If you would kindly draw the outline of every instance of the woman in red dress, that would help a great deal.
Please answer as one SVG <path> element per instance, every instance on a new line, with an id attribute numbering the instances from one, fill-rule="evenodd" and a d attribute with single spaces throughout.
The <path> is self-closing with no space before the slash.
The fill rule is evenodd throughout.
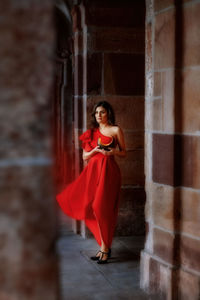
<path id="1" fill-rule="evenodd" d="M 92 115 L 93 121 L 93 127 L 85 132 L 79 137 L 82 142 L 83 154 L 83 160 L 89 162 L 77 179 L 66 187 L 56 198 L 62 210 L 69 216 L 78 220 L 84 220 L 86 225 L 93 234 L 101 249 L 91 259 L 95 260 L 100 264 L 106 263 L 111 254 L 111 246 L 115 228 L 116 227 L 119 204 L 119 197 L 121 181 L 121 177 L 120 170 L 115 160 L 115 155 L 125 158 L 126 152 L 123 132 L 119 126 L 115 126 L 115 119 L 113 110 L 110 104 L 104 100 L 95 105 Z"/>

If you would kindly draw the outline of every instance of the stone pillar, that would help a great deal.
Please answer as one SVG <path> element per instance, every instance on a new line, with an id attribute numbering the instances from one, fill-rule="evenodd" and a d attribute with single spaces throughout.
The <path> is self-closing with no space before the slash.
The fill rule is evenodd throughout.
<path id="1" fill-rule="evenodd" d="M 52 1 L 45 0 L 41 2 L 30 0 L 23 1 L 9 0 L 0 5 L 2 12 L 0 20 L 0 57 L 1 61 L 0 68 L 1 78 L 0 82 L 1 100 L 0 123 L 1 132 L 0 155 L 0 183 L 1 187 L 0 212 L 0 299 L 15 300 L 39 300 L 44 299 L 53 300 L 57 299 L 57 271 L 54 246 L 56 230 L 55 207 L 53 198 L 51 133 L 50 126 L 50 115 L 51 111 L 50 94 L 53 70 L 51 61 L 53 53 L 54 39 L 54 32 L 52 24 Z"/>
<path id="2" fill-rule="evenodd" d="M 147 196 L 146 211 L 147 235 L 145 248 L 141 255 L 141 286 L 148 291 L 161 294 L 164 299 L 190 299 L 197 300 L 200 296 L 200 265 L 199 260 L 200 250 L 200 183 L 199 179 L 200 173 L 200 123 L 199 119 L 200 105 L 199 101 L 200 87 L 199 83 L 200 73 L 200 42 L 198 38 L 200 31 L 200 2 L 194 1 L 175 1 L 147 0 L 146 5 L 146 72 L 145 131 L 145 160 L 146 192 Z"/>
<path id="3" fill-rule="evenodd" d="M 144 182 L 144 43 L 145 5 L 143 1 L 119 1 L 113 4 L 107 1 L 93 1 L 83 5 L 78 6 L 81 17 L 81 24 L 77 20 L 77 16 L 74 22 L 76 30 L 75 35 L 75 100 L 79 108 L 79 114 L 76 116 L 81 120 L 78 127 L 80 132 L 90 127 L 90 113 L 95 103 L 102 100 L 106 100 L 112 104 L 115 110 L 117 123 L 124 130 L 128 154 L 126 159 L 118 159 L 122 174 L 123 180 L 122 185 L 121 204 L 116 234 L 121 235 L 139 235 L 144 234 L 144 205 L 145 201 Z M 87 229 L 83 235 L 89 235 Z"/>

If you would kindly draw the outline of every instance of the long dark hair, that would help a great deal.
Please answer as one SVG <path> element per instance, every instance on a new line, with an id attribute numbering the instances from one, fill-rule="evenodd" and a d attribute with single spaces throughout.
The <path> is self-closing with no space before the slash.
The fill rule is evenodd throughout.
<path id="1" fill-rule="evenodd" d="M 99 126 L 99 125 L 96 120 L 95 115 L 97 107 L 101 107 L 100 106 L 104 108 L 107 112 L 108 122 L 108 124 L 113 125 L 115 125 L 115 116 L 114 111 L 111 105 L 106 101 L 101 101 L 99 102 L 95 105 L 93 109 L 92 113 L 91 117 L 92 116 L 91 124 L 93 128 L 98 128 Z"/>

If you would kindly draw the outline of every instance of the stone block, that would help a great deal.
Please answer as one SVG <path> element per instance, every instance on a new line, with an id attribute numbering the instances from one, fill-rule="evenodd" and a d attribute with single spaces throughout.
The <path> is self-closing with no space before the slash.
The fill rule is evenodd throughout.
<path id="1" fill-rule="evenodd" d="M 142 53 L 144 54 L 145 47 L 144 42 L 144 28 L 122 28 L 116 27 L 112 28 L 108 27 L 109 28 L 101 28 L 95 27 L 87 29 L 89 30 L 88 45 L 88 49 L 93 52 L 98 51 L 112 51 L 112 52 Z"/>
<path id="2" fill-rule="evenodd" d="M 122 210 L 124 211 L 119 211 L 118 220 L 116 228 L 115 235 L 123 236 L 138 235 L 144 235 L 145 231 L 145 228 L 144 215 L 142 212 L 142 210 L 130 211 L 125 210 L 127 211 Z"/>
<path id="3" fill-rule="evenodd" d="M 144 95 L 144 54 L 119 54 L 115 53 L 111 54 L 106 53 L 104 56 L 104 90 L 105 94 L 112 95 Z"/>
<path id="4" fill-rule="evenodd" d="M 144 251 L 141 251 L 140 268 L 140 287 L 144 290 L 148 292 L 149 290 L 149 285 L 150 269 L 149 271 L 150 260 L 151 258 L 149 254 L 143 250 Z"/>
<path id="5" fill-rule="evenodd" d="M 178 299 L 187 300 L 187 299 L 198 300 L 200 295 L 200 283 L 199 276 L 192 274 L 184 270 L 180 270 L 179 272 L 178 291 Z"/>
<path id="6" fill-rule="evenodd" d="M 144 148 L 144 132 L 142 131 L 134 132 L 136 131 L 126 131 L 125 129 L 124 134 L 126 144 L 126 148 L 129 150 L 145 149 Z"/>
<path id="7" fill-rule="evenodd" d="M 88 53 L 87 56 L 87 58 L 85 58 L 87 62 L 87 78 L 85 84 L 87 85 L 83 87 L 84 93 L 89 94 L 99 94 L 101 93 L 102 85 L 102 81 L 101 83 L 102 77 L 102 54 L 100 53 Z"/>
<path id="8" fill-rule="evenodd" d="M 162 107 L 163 103 L 162 104 L 162 99 L 156 99 L 151 102 L 152 106 L 152 129 L 156 131 L 162 131 L 163 127 L 163 111 Z"/>
<path id="9" fill-rule="evenodd" d="M 191 299 L 198 300 L 200 295 L 199 282 L 199 276 L 188 272 L 186 270 L 180 269 L 179 270 L 173 269 L 168 266 L 157 261 L 148 253 L 142 250 L 141 257 L 141 264 L 140 262 L 141 269 L 140 286 L 144 289 L 149 293 L 157 293 L 157 299 L 184 299 L 182 300 Z"/>
<path id="10" fill-rule="evenodd" d="M 1 272 L 1 280 L 5 283 L 1 285 L 0 298 L 2 300 L 13 300 L 20 299 L 24 300 L 28 299 L 33 300 L 37 300 L 41 299 L 41 294 L 45 297 L 47 296 L 49 300 L 55 300 L 58 292 L 58 289 L 56 285 L 57 279 L 56 277 L 57 271 L 54 258 L 50 257 L 44 261 L 37 260 L 34 264 L 29 263 L 22 264 L 22 263 L 17 264 L 13 263 L 9 265 L 6 265 L 7 271 L 9 277 L 6 278 L 6 272 Z M 0 264 L 5 266 L 3 261 L 0 259 Z M 12 283 L 10 282 L 12 278 Z"/>
<path id="11" fill-rule="evenodd" d="M 74 32 L 82 30 L 81 29 L 81 14 L 80 7 L 78 5 L 74 5 L 71 11 L 72 18 L 73 22 L 72 21 L 73 25 L 73 30 Z"/>
<path id="12" fill-rule="evenodd" d="M 193 157 L 192 162 L 192 163 L 193 164 L 188 163 L 186 169 L 185 167 L 187 173 L 187 170 L 189 173 L 189 170 L 191 175 L 192 173 L 192 180 L 191 185 L 195 188 L 200 188 L 200 184 L 198 178 L 199 178 L 200 162 L 199 156 L 200 154 L 200 138 L 198 137 L 191 137 L 191 141 L 192 147 L 188 148 L 188 154 L 186 151 L 184 159 L 185 158 L 186 159 L 189 154 L 191 150 L 193 150 L 191 156 Z M 186 183 L 184 184 L 187 184 L 188 180 L 185 179 Z M 193 171 L 191 169 L 191 165 L 192 165 Z M 187 142 L 187 138 L 186 136 L 186 140 Z M 185 178 L 187 178 L 186 175 Z M 189 145 L 189 140 L 188 143 Z"/>
<path id="13" fill-rule="evenodd" d="M 199 174 L 199 169 L 200 141 L 199 137 L 195 136 L 188 136 L 157 134 L 153 134 L 153 180 L 156 182 L 163 183 L 176 186 L 181 185 L 188 187 L 199 188 L 200 184 L 198 180 Z"/>
<path id="14" fill-rule="evenodd" d="M 50 112 L 49 108 L 45 105 L 41 105 L 34 102 L 29 98 L 25 100 L 21 100 L 17 101 L 15 95 L 12 100 L 6 102 L 2 101 L 1 106 L 0 116 L 1 120 L 1 130 L 3 134 L 1 137 L 0 150 L 0 159 L 15 159 L 21 157 L 39 156 L 41 157 L 51 155 L 50 151 L 50 147 L 52 139 L 47 133 L 50 132 Z M 15 120 L 15 124 L 13 126 L 13 120 Z"/>
<path id="15" fill-rule="evenodd" d="M 144 208 L 145 202 L 146 197 L 145 192 L 143 188 L 136 188 L 127 186 L 122 186 L 121 190 L 120 201 L 120 211 L 124 210 L 125 211 L 139 211 L 144 212 Z"/>
<path id="16" fill-rule="evenodd" d="M 151 129 L 152 127 L 152 101 L 145 101 L 145 128 Z"/>
<path id="17" fill-rule="evenodd" d="M 152 194 L 150 189 L 148 188 L 150 187 L 147 188 L 148 185 L 149 187 L 149 183 L 145 182 L 146 200 L 147 199 L 145 206 L 145 219 L 147 223 L 148 233 L 149 231 L 149 223 L 147 222 L 151 222 L 152 218 Z"/>
<path id="18" fill-rule="evenodd" d="M 111 2 L 113 1 L 107 2 L 103 1 L 100 3 L 90 4 L 86 6 L 86 23 L 88 26 L 109 27 L 140 27 L 144 26 L 145 16 L 145 2 L 136 1 L 127 3 Z"/>
<path id="19" fill-rule="evenodd" d="M 173 291 L 172 293 L 173 285 L 177 281 L 176 274 L 173 269 L 170 268 L 162 264 L 160 264 L 160 269 L 159 267 L 160 275 L 159 289 L 160 295 L 160 299 L 163 300 L 170 300 L 174 298 L 175 299 L 176 299 L 174 294 Z M 177 290 L 177 287 L 176 288 Z"/>
<path id="20" fill-rule="evenodd" d="M 154 87 L 154 73 L 151 71 L 147 73 L 145 77 L 145 98 L 149 98 L 153 97 Z"/>
<path id="21" fill-rule="evenodd" d="M 128 97 L 118 96 L 98 96 L 92 97 L 92 96 L 87 98 L 87 110 L 88 112 L 92 112 L 93 106 L 100 101 L 105 100 L 109 102 L 113 107 L 115 113 L 116 119 L 116 124 L 117 124 L 125 131 L 126 129 L 131 130 L 129 129 L 136 130 L 144 130 L 144 98 L 142 97 L 136 97 L 132 96 Z M 87 121 L 89 126 L 90 118 L 90 113 L 88 116 L 88 120 Z"/>
<path id="22" fill-rule="evenodd" d="M 81 54 L 74 56 L 74 92 L 75 96 L 78 96 L 83 94 L 83 56 Z"/>
<path id="23" fill-rule="evenodd" d="M 200 131 L 200 127 L 199 108 L 200 102 L 199 98 L 200 88 L 199 82 L 200 78 L 200 70 L 196 69 L 188 69 L 183 72 L 182 77 L 183 83 L 182 90 L 182 94 L 183 98 L 182 100 L 183 104 L 180 107 L 182 114 L 182 129 L 184 132 L 195 133 Z"/>
<path id="24" fill-rule="evenodd" d="M 150 22 L 146 24 L 146 37 L 145 35 L 146 41 L 145 47 L 146 49 L 145 58 L 145 62 L 146 72 L 150 72 L 152 69 L 152 54 L 153 56 L 152 47 L 152 23 Z"/>
<path id="25" fill-rule="evenodd" d="M 174 185 L 174 181 L 177 180 L 180 182 L 180 178 L 174 178 L 174 171 L 175 173 L 174 166 L 174 136 L 172 135 L 160 134 L 153 134 L 153 181 L 155 182 L 162 183 L 170 185 Z"/>
<path id="26" fill-rule="evenodd" d="M 145 106 L 146 119 L 145 120 L 145 126 L 150 130 L 162 131 L 163 127 L 163 103 L 161 98 L 159 99 L 155 99 L 151 101 L 146 101 Z"/>
<path id="27" fill-rule="evenodd" d="M 74 128 L 77 129 L 82 129 L 83 127 L 83 113 L 84 115 L 83 106 L 83 97 L 76 96 L 75 98 L 74 96 Z"/>
<path id="28" fill-rule="evenodd" d="M 153 224 L 147 219 L 146 218 L 146 210 L 145 212 L 145 227 L 146 231 L 145 240 L 145 248 L 147 252 L 152 254 L 153 252 Z M 145 202 L 148 203 L 148 202 L 149 201 Z"/>
<path id="29" fill-rule="evenodd" d="M 172 296 L 172 286 L 176 281 L 177 280 L 173 277 L 176 275 L 174 271 L 166 265 L 158 261 L 148 253 L 144 250 L 141 254 L 141 264 L 140 262 L 141 269 L 140 286 L 144 289 L 149 293 L 149 297 L 153 299 L 165 300 L 167 299 L 168 300 L 173 299 Z M 173 298 L 176 299 L 178 298 Z"/>
<path id="30" fill-rule="evenodd" d="M 121 191 L 120 200 L 120 207 L 118 221 L 117 231 L 117 235 L 144 235 L 145 231 L 144 211 L 145 197 L 145 193 L 143 188 L 138 188 L 122 186 Z"/>
<path id="31" fill-rule="evenodd" d="M 145 152 L 145 156 L 144 160 L 145 166 L 145 172 L 146 182 L 151 181 L 152 181 L 152 133 L 148 133 L 146 130 L 145 135 L 145 148 L 144 146 Z"/>
<path id="32" fill-rule="evenodd" d="M 199 217 L 198 210 L 199 212 L 199 204 L 200 205 L 198 192 L 190 190 L 178 188 L 174 189 L 173 187 L 154 184 L 154 183 L 149 182 L 146 186 L 147 197 L 148 199 L 148 204 L 146 213 L 146 218 L 151 218 L 155 224 L 168 230 L 174 230 L 177 232 L 182 232 L 191 234 L 195 236 L 199 236 L 199 225 L 198 221 Z M 151 204 L 151 210 L 148 208 Z"/>
<path id="33" fill-rule="evenodd" d="M 200 272 L 200 265 L 199 254 L 200 244 L 200 240 L 191 238 L 186 236 L 184 236 L 182 235 L 179 241 L 179 244 L 175 245 L 177 246 L 177 250 L 179 255 L 178 259 L 179 263 L 185 267 L 195 271 Z"/>
<path id="34" fill-rule="evenodd" d="M 175 13 L 173 9 L 164 12 L 157 15 L 156 14 L 155 21 L 155 51 L 154 55 L 155 59 L 155 69 L 158 70 L 162 68 L 165 68 L 174 67 L 175 59 L 175 42 L 174 44 L 175 36 Z M 166 47 L 166 45 L 170 45 L 170 47 Z M 161 3 L 161 0 L 157 2 Z"/>
<path id="35" fill-rule="evenodd" d="M 20 275 L 16 279 L 16 283 L 15 288 L 18 293 L 22 295 L 21 299 L 32 299 L 30 300 L 40 299 L 41 295 L 45 295 L 49 290 L 48 299 L 51 300 L 55 299 L 55 295 L 57 295 L 58 291 L 56 284 L 52 284 L 53 282 L 57 282 L 56 274 L 58 270 L 55 266 L 55 259 L 50 257 L 43 262 L 38 262 L 32 265 L 24 264 L 24 266 L 21 266 L 21 272 L 23 279 Z M 41 281 L 43 283 L 41 286 Z"/>
<path id="36" fill-rule="evenodd" d="M 159 262 L 152 258 L 150 258 L 149 265 L 149 270 L 150 274 L 149 281 L 149 287 L 151 291 L 155 293 L 159 291 L 160 277 L 160 266 Z"/>
<path id="37" fill-rule="evenodd" d="M 172 0 L 165 0 L 161 1 L 159 0 L 155 0 L 154 3 L 154 11 L 157 12 L 164 9 L 168 8 L 174 5 L 174 1 Z"/>
<path id="38" fill-rule="evenodd" d="M 187 187 L 191 187 L 199 189 L 200 187 L 199 177 L 200 167 L 200 137 L 196 136 L 190 136 L 184 135 L 182 138 L 181 151 L 183 152 L 179 152 L 179 156 L 181 153 L 182 169 L 182 185 Z"/>
<path id="39" fill-rule="evenodd" d="M 196 37 L 200 35 L 200 21 L 199 17 L 200 13 L 200 5 L 199 3 L 195 3 L 189 6 L 185 6 L 183 10 L 183 33 L 184 31 L 183 47 L 182 52 L 183 50 L 183 65 L 186 66 L 190 66 L 199 65 L 200 63 L 200 42 L 198 38 Z"/>
<path id="40" fill-rule="evenodd" d="M 148 201 L 151 201 L 152 205 L 152 219 L 155 224 L 168 230 L 190 234 L 197 237 L 200 237 L 200 227 L 199 222 L 200 214 L 199 216 L 200 208 L 200 196 L 197 191 L 184 188 L 177 188 L 175 189 L 169 186 L 163 185 L 165 186 L 158 185 L 153 183 L 149 183 L 147 187 L 148 187 Z"/>
<path id="41" fill-rule="evenodd" d="M 20 93 L 20 88 L 23 87 L 23 95 L 27 100 L 32 97 L 39 103 L 44 105 L 46 103 L 47 91 L 50 87 L 53 72 L 53 68 L 49 59 L 53 54 L 54 33 L 53 24 L 51 17 L 51 8 L 46 9 L 46 10 L 39 5 L 32 5 L 32 2 L 29 7 L 17 7 L 10 11 L 9 5 L 4 6 L 4 18 L 1 22 L 1 31 L 0 42 L 2 46 L 0 55 L 4 58 L 4 64 L 1 64 L 1 85 L 2 91 L 1 96 L 15 100 L 11 97 L 14 96 L 19 101 L 23 99 L 22 95 Z M 39 22 L 41 26 L 34 26 Z M 20 76 L 16 76 L 18 73 L 20 69 Z M 31 20 L 29 14 L 30 10 L 31 12 Z M 46 2 L 44 6 L 49 6 Z M 5 89 L 8 89 L 7 94 Z"/>
<path id="42" fill-rule="evenodd" d="M 9 290 L 19 294 L 21 299 L 27 299 L 30 295 L 30 299 L 39 299 L 39 295 L 47 295 L 47 286 L 50 294 L 48 298 L 54 299 L 56 291 L 56 278 L 57 274 L 55 258 L 53 256 L 53 244 L 55 240 L 56 234 L 55 220 L 56 216 L 55 211 L 56 207 L 53 203 L 52 196 L 54 193 L 49 175 L 52 171 L 50 167 L 38 166 L 28 166 L 24 167 L 17 167 L 1 168 L 0 174 L 1 180 L 1 194 L 0 209 L 1 213 L 0 222 L 0 230 L 1 242 L 0 247 L 1 251 L 0 258 L 0 272 L 2 275 L 0 280 L 4 282 L 4 288 L 9 287 Z"/>
<path id="43" fill-rule="evenodd" d="M 5 230 L 7 222 L 15 222 L 16 226 L 10 226 L 10 232 L 16 231 L 16 235 L 12 235 L 22 243 L 24 251 L 32 251 L 32 259 L 39 255 L 36 249 L 40 249 L 40 256 L 41 258 L 46 255 L 47 250 L 55 236 L 55 206 L 53 202 L 52 196 L 54 192 L 52 185 L 52 181 L 49 177 L 49 174 L 53 173 L 52 167 L 46 166 L 24 166 L 23 168 L 19 167 L 15 167 L 1 168 L 0 172 L 2 196 L 0 204 L 1 210 L 1 225 L 0 227 L 2 232 Z M 8 242 L 4 246 L 5 253 L 9 250 L 6 248 L 12 246 L 9 243 L 14 241 L 8 239 Z M 13 259 L 19 259 L 22 253 L 18 253 L 16 247 Z M 13 251 L 11 247 L 9 251 Z M 46 221 L 48 217 L 49 222 Z M 1 253 L 3 255 L 3 248 Z"/>
<path id="44" fill-rule="evenodd" d="M 52 87 L 53 74 L 59 77 L 58 73 L 53 73 L 53 64 L 52 59 L 54 51 L 53 4 L 47 1 L 39 3 L 28 1 L 14 1 L 1 4 L 4 14 L 0 21 L 1 33 L 0 37 L 1 79 L 0 85 L 1 97 L 0 127 L 2 136 L 0 150 L 1 165 L 0 170 L 0 186 L 1 190 L 0 209 L 0 284 L 1 288 L 0 299 L 36 300 L 43 299 L 55 300 L 57 292 L 57 263 L 54 251 L 56 235 L 56 216 L 53 198 L 54 193 L 52 180 L 53 174 L 52 166 L 49 166 L 49 159 L 52 153 L 51 142 L 50 118 L 52 107 L 50 103 L 54 94 Z"/>
<path id="45" fill-rule="evenodd" d="M 180 107 L 178 101 L 179 101 L 178 94 L 177 97 L 174 97 L 175 91 L 175 73 L 173 69 L 163 71 L 161 77 L 161 85 L 162 105 L 162 113 L 163 131 L 172 133 L 174 132 L 176 128 L 179 133 L 180 131 L 180 126 L 178 126 L 181 117 L 179 107 Z"/>
<path id="46" fill-rule="evenodd" d="M 77 55 L 82 53 L 83 49 L 83 36 L 82 32 L 76 32 L 74 35 L 74 55 Z"/>
<path id="47" fill-rule="evenodd" d="M 159 226 L 169 230 L 174 230 L 175 214 L 175 209 L 180 208 L 178 207 L 174 207 L 175 199 L 174 201 L 175 196 L 175 192 L 174 188 L 165 185 L 165 186 L 158 185 L 154 183 L 150 183 L 152 184 L 148 184 L 148 194 L 150 198 L 149 201 L 153 202 L 152 203 L 152 219 L 153 223 Z"/>
<path id="48" fill-rule="evenodd" d="M 134 150 L 136 151 L 132 151 L 128 152 L 126 158 L 115 158 L 118 163 L 120 167 L 122 174 L 122 184 L 128 184 L 142 186 L 144 185 L 144 154 L 143 150 Z"/>
<path id="49" fill-rule="evenodd" d="M 146 2 L 146 20 L 151 19 L 152 18 L 154 13 L 153 6 L 153 0 L 148 0 L 144 1 Z"/>
<path id="50" fill-rule="evenodd" d="M 166 232 L 157 228 L 154 228 L 153 233 L 153 251 L 156 256 L 160 257 L 163 261 L 173 264 L 174 262 L 174 236 L 172 233 Z"/>
<path id="51" fill-rule="evenodd" d="M 185 189 L 180 189 L 179 192 L 177 191 L 178 195 L 178 199 L 179 201 L 176 206 L 179 206 L 180 215 L 181 217 L 179 226 L 181 230 L 183 233 L 187 233 L 197 237 L 200 238 L 200 225 L 199 221 L 200 217 L 200 195 L 198 191 L 187 189 L 183 188 Z"/>
<path id="52" fill-rule="evenodd" d="M 162 92 L 160 91 L 162 91 L 161 86 L 162 86 L 161 84 L 162 80 L 161 82 L 162 74 L 164 73 L 160 72 L 154 72 L 154 94 L 153 92 L 154 97 L 161 96 Z"/>

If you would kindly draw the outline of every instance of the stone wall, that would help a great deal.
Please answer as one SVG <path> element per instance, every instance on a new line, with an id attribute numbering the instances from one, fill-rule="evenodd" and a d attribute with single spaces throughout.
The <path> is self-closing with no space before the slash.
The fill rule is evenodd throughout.
<path id="1" fill-rule="evenodd" d="M 124 159 L 117 159 L 122 172 L 122 185 L 121 204 L 116 234 L 123 235 L 137 235 L 144 234 L 144 205 L 145 201 L 144 182 L 144 31 L 145 3 L 142 1 L 119 1 L 114 3 L 106 1 L 88 1 L 87 4 L 74 7 L 72 12 L 74 29 L 74 92 L 75 114 L 75 128 L 77 175 L 80 171 L 81 159 L 79 155 L 80 144 L 78 142 L 78 137 L 80 133 L 90 127 L 90 114 L 95 103 L 102 100 L 106 100 L 112 104 L 116 113 L 117 124 L 124 130 L 128 156 Z"/>
<path id="2" fill-rule="evenodd" d="M 199 260 L 200 250 L 200 183 L 199 179 L 200 167 L 200 103 L 199 99 L 200 89 L 199 81 L 200 75 L 200 42 L 199 38 L 200 32 L 200 1 L 176 1 L 146 0 L 146 84 L 145 119 L 145 167 L 147 200 L 146 211 L 147 234 L 145 248 L 141 256 L 141 286 L 151 292 L 157 292 L 163 295 L 163 299 L 188 299 L 197 300 L 200 296 L 200 265 Z"/>
<path id="3" fill-rule="evenodd" d="M 41 1 L 28 0 L 24 1 L 10 0 L 0 3 L 2 14 L 0 20 L 0 57 L 1 61 L 0 68 L 1 79 L 0 84 L 1 105 L 0 118 L 1 137 L 0 150 L 0 183 L 1 187 L 0 212 L 0 300 L 38 300 L 45 299 L 52 300 L 56 299 L 57 285 L 57 269 L 54 251 L 55 231 L 55 210 L 53 202 L 52 173 L 50 114 L 51 110 L 50 95 L 50 88 L 52 81 L 52 58 L 54 39 L 54 32 L 52 24 L 52 2 L 47 0 Z"/>

